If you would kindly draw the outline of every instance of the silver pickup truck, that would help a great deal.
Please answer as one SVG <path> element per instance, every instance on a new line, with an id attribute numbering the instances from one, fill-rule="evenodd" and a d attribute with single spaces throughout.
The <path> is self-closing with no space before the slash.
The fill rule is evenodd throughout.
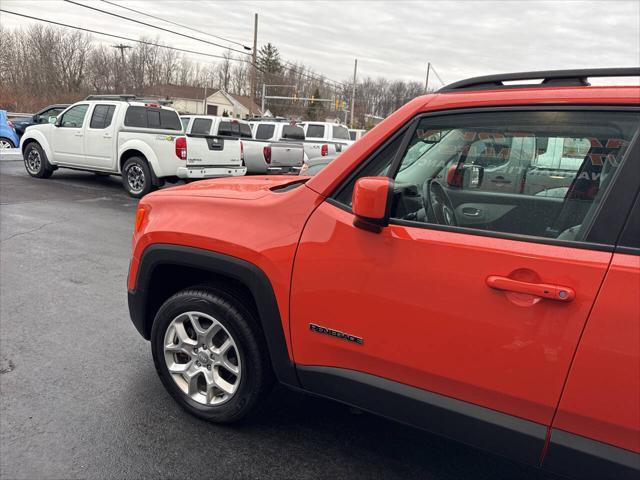
<path id="1" fill-rule="evenodd" d="M 312 159 L 335 155 L 337 152 L 336 145 L 330 142 L 311 140 L 306 138 L 304 130 L 302 126 L 287 123 L 279 121 L 254 121 L 250 122 L 254 138 L 262 141 L 279 142 L 294 142 L 302 144 L 304 151 L 304 161 Z"/>
<path id="2" fill-rule="evenodd" d="M 177 176 L 181 178 L 210 178 L 230 176 L 241 176 L 247 174 L 247 169 L 244 163 L 242 152 L 242 144 L 238 137 L 229 134 L 237 121 L 223 117 L 192 115 L 194 116 L 181 116 L 182 127 L 186 135 L 185 155 L 186 165 L 178 168 Z"/>

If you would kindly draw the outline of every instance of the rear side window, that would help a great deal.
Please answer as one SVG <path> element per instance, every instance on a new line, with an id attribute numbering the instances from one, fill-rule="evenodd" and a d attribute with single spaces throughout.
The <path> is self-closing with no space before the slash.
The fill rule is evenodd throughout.
<path id="1" fill-rule="evenodd" d="M 288 139 L 296 140 L 300 140 L 305 141 L 305 136 L 304 131 L 300 126 L 285 125 L 283 128 L 283 133 L 282 137 Z"/>
<path id="2" fill-rule="evenodd" d="M 115 105 L 96 105 L 93 111 L 90 123 L 90 128 L 95 129 L 103 129 L 108 127 L 111 125 L 113 116 L 115 109 Z"/>
<path id="3" fill-rule="evenodd" d="M 135 106 L 130 106 L 127 110 L 124 122 L 125 126 L 142 128 L 146 128 L 170 130 L 182 131 L 182 126 L 179 117 L 175 111 L 169 110 Z"/>
<path id="4" fill-rule="evenodd" d="M 323 125 L 317 125 L 309 124 L 307 130 L 306 135 L 307 137 L 318 138 L 324 138 L 324 134 L 325 128 Z"/>
<path id="5" fill-rule="evenodd" d="M 339 126 L 333 126 L 332 128 L 333 134 L 333 138 L 337 139 L 346 140 L 350 140 L 348 129 L 343 126 L 337 125 Z"/>
<path id="6" fill-rule="evenodd" d="M 236 137 L 251 138 L 251 131 L 249 126 L 241 123 L 237 121 L 221 121 L 221 122 L 218 128 L 218 135 L 223 136 Z"/>
<path id="7" fill-rule="evenodd" d="M 272 138 L 275 130 L 275 126 L 270 124 L 259 124 L 256 129 L 255 138 L 261 140 L 268 140 Z"/>
<path id="8" fill-rule="evenodd" d="M 190 119 L 191 118 L 182 118 L 180 119 L 183 129 L 183 131 L 185 131 L 187 130 Z"/>
<path id="9" fill-rule="evenodd" d="M 194 120 L 191 130 L 191 134 L 202 134 L 207 135 L 211 133 L 212 119 L 203 119 L 199 118 Z"/>

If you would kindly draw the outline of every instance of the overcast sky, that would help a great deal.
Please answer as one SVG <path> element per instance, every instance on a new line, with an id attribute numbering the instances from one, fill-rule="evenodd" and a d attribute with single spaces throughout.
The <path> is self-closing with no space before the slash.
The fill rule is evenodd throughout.
<path id="1" fill-rule="evenodd" d="M 270 42 L 276 45 L 285 59 L 302 62 L 332 79 L 345 80 L 352 76 L 354 58 L 358 58 L 359 76 L 383 76 L 388 78 L 424 81 L 427 60 L 431 62 L 445 83 L 471 76 L 513 71 L 616 66 L 638 66 L 640 62 L 640 1 L 504 1 L 494 2 L 472 1 L 317 1 L 240 1 L 134 0 L 110 0 L 117 3 L 227 38 L 251 45 L 253 32 L 253 13 L 259 13 L 258 45 Z M 211 53 L 222 53 L 223 49 L 122 20 L 58 0 L 0 0 L 1 8 L 43 18 L 136 38 L 141 35 L 153 36 L 173 46 Z M 220 43 L 224 42 L 129 12 L 98 0 L 73 0 L 92 6 Z M 0 12 L 0 22 L 4 28 L 20 27 L 35 22 Z M 438 87 L 440 82 L 432 76 L 429 86 Z M 112 44 L 117 41 L 95 36 L 95 39 Z"/>

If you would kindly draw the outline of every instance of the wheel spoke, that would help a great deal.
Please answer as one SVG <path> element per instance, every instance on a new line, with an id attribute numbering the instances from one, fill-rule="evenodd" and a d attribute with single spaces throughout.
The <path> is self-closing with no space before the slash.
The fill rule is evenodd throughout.
<path id="1" fill-rule="evenodd" d="M 227 370 L 235 375 L 239 375 L 239 367 L 231 363 L 227 357 L 225 356 L 226 357 L 221 357 L 220 361 L 218 363 L 219 366 L 221 366 Z"/>
<path id="2" fill-rule="evenodd" d="M 199 393 L 198 387 L 197 382 L 198 384 L 198 378 L 201 373 L 197 370 L 193 368 L 189 368 L 183 373 L 183 377 L 187 383 L 188 389 L 188 395 L 192 397 Z"/>
<path id="3" fill-rule="evenodd" d="M 230 337 L 228 337 L 223 343 L 220 347 L 214 347 L 210 349 L 217 355 L 220 356 L 226 356 L 226 355 L 232 346 L 233 348 L 233 343 Z"/>
<path id="4" fill-rule="evenodd" d="M 212 377 L 215 384 L 218 388 L 229 395 L 233 394 L 235 390 L 235 386 L 231 384 L 222 378 L 216 368 L 212 369 L 213 374 Z"/>
<path id="5" fill-rule="evenodd" d="M 190 360 L 186 363 L 180 363 L 174 362 L 170 364 L 167 365 L 168 370 L 172 373 L 176 373 L 183 374 L 192 367 L 193 362 L 194 361 Z"/>
<path id="6" fill-rule="evenodd" d="M 186 347 L 192 347 L 197 345 L 197 341 L 189 337 L 184 325 L 181 321 L 174 324 L 175 333 L 178 338 L 179 345 Z"/>

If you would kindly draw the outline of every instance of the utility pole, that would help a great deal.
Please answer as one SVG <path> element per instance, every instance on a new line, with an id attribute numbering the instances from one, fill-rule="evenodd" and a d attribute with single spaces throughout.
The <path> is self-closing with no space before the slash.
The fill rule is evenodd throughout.
<path id="1" fill-rule="evenodd" d="M 262 90 L 261 105 L 262 115 L 264 115 L 265 109 L 265 104 L 266 86 L 264 82 L 262 86 Z"/>
<path id="2" fill-rule="evenodd" d="M 124 66 L 125 60 L 124 54 L 124 50 L 133 48 L 131 46 L 127 45 L 120 43 L 122 44 L 113 45 L 112 47 L 116 49 L 120 50 L 121 58 L 121 68 L 118 68 L 116 73 L 119 81 L 120 77 L 120 72 Z M 116 89 L 117 87 L 119 85 L 116 85 Z M 125 89 L 126 91 L 126 86 Z"/>
<path id="3" fill-rule="evenodd" d="M 352 92 L 350 110 L 351 108 L 350 119 L 350 125 L 352 129 L 354 126 L 354 120 L 355 98 L 356 87 L 357 65 L 357 59 L 355 59 L 354 70 L 353 81 Z"/>
<path id="4" fill-rule="evenodd" d="M 254 22 L 254 34 L 253 41 L 252 62 L 251 89 L 251 99 L 254 104 L 256 101 L 256 91 L 257 69 L 257 42 L 258 20 L 258 15 L 259 14 L 255 13 Z"/>
<path id="5" fill-rule="evenodd" d="M 431 65 L 429 61 L 427 71 L 425 85 L 425 94 L 429 93 L 428 92 L 428 87 L 429 75 L 431 67 Z"/>

